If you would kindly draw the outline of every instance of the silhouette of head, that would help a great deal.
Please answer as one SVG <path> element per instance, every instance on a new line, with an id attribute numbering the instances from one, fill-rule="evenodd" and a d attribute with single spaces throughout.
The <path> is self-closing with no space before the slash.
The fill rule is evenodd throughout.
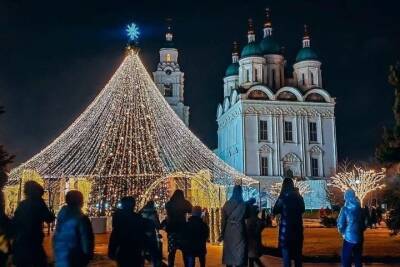
<path id="1" fill-rule="evenodd" d="M 233 188 L 233 190 L 230 200 L 232 200 L 240 203 L 244 201 L 243 199 L 242 190 L 242 186 L 240 185 L 235 185 Z"/>
<path id="2" fill-rule="evenodd" d="M 345 204 L 346 206 L 357 205 L 359 206 L 360 204 L 360 202 L 356 195 L 354 190 L 352 189 L 347 189 L 344 194 Z"/>
<path id="3" fill-rule="evenodd" d="M 192 209 L 192 216 L 199 217 L 201 217 L 202 213 L 202 210 L 200 206 L 194 206 Z"/>
<path id="4" fill-rule="evenodd" d="M 256 199 L 253 197 L 251 198 L 246 202 L 250 205 L 254 205 L 256 203 Z"/>
<path id="5" fill-rule="evenodd" d="M 77 208 L 81 208 L 83 205 L 83 196 L 81 192 L 77 190 L 70 190 L 66 195 L 65 200 L 68 206 Z"/>
<path id="6" fill-rule="evenodd" d="M 155 209 L 155 202 L 152 200 L 149 201 L 145 204 L 144 209 Z"/>
<path id="7" fill-rule="evenodd" d="M 177 190 L 176 189 L 171 197 L 171 201 L 179 201 L 184 199 L 184 192 L 182 190 L 178 189 Z"/>
<path id="8" fill-rule="evenodd" d="M 24 193 L 26 198 L 29 199 L 39 199 L 43 197 L 44 191 L 43 187 L 38 183 L 35 181 L 27 181 L 24 186 Z"/>
<path id="9" fill-rule="evenodd" d="M 121 198 L 120 202 L 121 204 L 121 209 L 126 210 L 133 211 L 133 210 L 135 207 L 136 203 L 135 198 L 130 196 L 126 196 L 126 197 Z"/>
<path id="10" fill-rule="evenodd" d="M 255 217 L 257 217 L 259 212 L 259 208 L 258 207 L 253 205 L 252 207 L 251 205 L 250 212 L 250 216 L 254 218 Z"/>
<path id="11" fill-rule="evenodd" d="M 284 194 L 292 192 L 295 190 L 294 183 L 292 178 L 285 178 L 282 183 L 281 194 Z"/>

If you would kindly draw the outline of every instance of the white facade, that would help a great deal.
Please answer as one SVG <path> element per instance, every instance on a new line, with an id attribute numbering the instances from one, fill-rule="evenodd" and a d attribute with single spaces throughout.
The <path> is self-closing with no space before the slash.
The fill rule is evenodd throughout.
<path id="1" fill-rule="evenodd" d="M 300 51 L 293 66 L 293 77 L 284 77 L 284 70 L 285 60 L 272 37 L 272 27 L 268 14 L 264 29 L 263 45 L 258 51 L 254 39 L 249 37 L 249 42 L 242 50 L 238 66 L 234 65 L 235 59 L 238 55 L 237 49 L 233 53 L 233 63 L 228 67 L 224 81 L 224 100 L 218 107 L 217 115 L 218 129 L 218 146 L 217 153 L 222 159 L 233 167 L 258 180 L 265 187 L 270 183 L 280 182 L 284 177 L 292 176 L 296 179 L 309 181 L 312 192 L 304 196 L 307 208 L 319 209 L 328 205 L 325 192 L 325 178 L 330 177 L 336 170 L 337 159 L 335 117 L 335 99 L 322 87 L 321 64 L 316 55 L 310 48 L 310 39 L 307 31 L 303 39 L 303 47 Z M 250 24 L 249 35 L 254 34 Z"/>
<path id="2" fill-rule="evenodd" d="M 166 42 L 164 47 L 159 50 L 160 58 L 157 69 L 153 74 L 155 84 L 156 84 L 160 91 L 172 108 L 185 124 L 189 127 L 189 107 L 184 105 L 184 73 L 180 71 L 180 67 L 178 63 L 178 51 L 175 47 L 173 42 L 173 36 L 171 31 L 171 27 L 168 27 L 168 30 L 166 34 Z"/>

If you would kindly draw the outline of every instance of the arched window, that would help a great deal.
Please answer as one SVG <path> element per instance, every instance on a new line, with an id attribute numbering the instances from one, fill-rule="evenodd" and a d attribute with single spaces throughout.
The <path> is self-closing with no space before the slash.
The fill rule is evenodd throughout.
<path id="1" fill-rule="evenodd" d="M 314 75 L 311 71 L 310 75 L 311 77 L 311 84 L 314 85 L 315 84 L 314 79 Z"/>
<path id="2" fill-rule="evenodd" d="M 259 69 L 255 68 L 255 74 L 254 81 L 257 82 L 258 80 L 258 70 Z"/>
<path id="3" fill-rule="evenodd" d="M 250 73 L 249 69 L 246 69 L 246 82 L 250 82 Z"/>
<path id="4" fill-rule="evenodd" d="M 166 61 L 169 62 L 171 61 L 171 54 L 167 53 L 166 56 Z"/>
<path id="5" fill-rule="evenodd" d="M 172 97 L 173 95 L 173 86 L 170 82 L 169 84 L 164 84 L 164 96 L 167 97 Z"/>
<path id="6" fill-rule="evenodd" d="M 275 71 L 275 70 L 274 68 L 272 71 L 272 88 L 274 88 L 275 90 L 276 86 Z"/>
<path id="7" fill-rule="evenodd" d="M 302 84 L 304 87 L 305 83 L 305 75 L 306 74 L 302 73 Z"/>

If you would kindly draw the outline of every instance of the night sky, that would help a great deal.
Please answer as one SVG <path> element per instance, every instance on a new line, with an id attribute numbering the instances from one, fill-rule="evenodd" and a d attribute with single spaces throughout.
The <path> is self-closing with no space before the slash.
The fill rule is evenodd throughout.
<path id="1" fill-rule="evenodd" d="M 261 40 L 265 6 L 272 9 L 273 33 L 280 45 L 285 47 L 288 63 L 292 65 L 296 54 L 301 46 L 303 24 L 309 24 L 311 35 L 311 45 L 321 58 L 324 88 L 337 98 L 336 115 L 339 158 L 366 160 L 373 158 L 375 147 L 379 142 L 383 125 L 391 125 L 393 118 L 391 111 L 394 92 L 387 83 L 388 66 L 400 58 L 400 38 L 399 1 L 346 0 L 228 1 L 70 1 L 42 1 L 0 0 L 0 105 L 4 106 L 7 113 L 0 118 L 0 143 L 17 156 L 16 161 L 22 162 L 38 152 L 60 134 L 86 107 L 107 82 L 123 59 L 127 39 L 124 33 L 125 25 L 135 20 L 142 29 L 141 44 L 141 57 L 150 72 L 155 70 L 158 59 L 158 50 L 164 41 L 165 17 L 173 17 L 175 41 L 180 53 L 180 63 L 185 75 L 185 101 L 191 108 L 190 129 L 211 148 L 215 148 L 217 138 L 216 109 L 223 96 L 222 78 L 226 67 L 231 61 L 231 44 L 235 39 L 243 45 L 246 41 L 247 18 L 252 17 L 256 24 L 257 40 Z"/>

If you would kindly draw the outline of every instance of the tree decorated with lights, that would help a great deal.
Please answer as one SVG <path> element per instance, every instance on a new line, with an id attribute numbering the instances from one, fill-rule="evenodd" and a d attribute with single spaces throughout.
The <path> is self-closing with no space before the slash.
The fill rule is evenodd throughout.
<path id="1" fill-rule="evenodd" d="M 7 182 L 8 178 L 8 165 L 13 162 L 14 156 L 9 154 L 5 149 L 3 145 L 0 144 L 0 195 L 1 193 L 0 200 L 0 204 L 2 209 L 4 209 L 4 204 L 3 189 Z M 0 114 L 4 113 L 4 109 L 0 105 Z M 0 212 L 0 216 L 4 213 Z"/>
<path id="2" fill-rule="evenodd" d="M 271 184 L 266 188 L 266 192 L 269 200 L 271 203 L 273 206 L 278 199 L 281 192 L 282 184 L 282 182 L 277 182 L 272 184 Z M 311 192 L 311 190 L 309 185 L 306 181 L 302 181 L 294 180 L 294 187 L 298 189 L 301 196 L 303 196 Z"/>
<path id="3" fill-rule="evenodd" d="M 329 185 L 333 187 L 337 188 L 344 193 L 347 189 L 353 189 L 358 197 L 362 205 L 367 194 L 373 191 L 384 187 L 383 180 L 385 176 L 385 168 L 378 172 L 374 170 L 366 170 L 357 166 L 355 166 L 350 170 L 339 172 L 331 178 Z"/>
<path id="4" fill-rule="evenodd" d="M 25 170 L 33 170 L 43 177 L 48 183 L 57 183 L 62 179 L 74 179 L 83 178 L 92 182 L 88 208 L 91 215 L 109 214 L 122 196 L 129 195 L 137 196 L 139 202 L 148 188 L 155 184 L 160 185 L 150 192 L 152 198 L 164 203 L 168 196 L 167 191 L 169 177 L 180 175 L 187 178 L 208 170 L 212 184 L 227 186 L 239 181 L 246 185 L 254 181 L 236 171 L 221 160 L 200 141 L 184 124 L 166 102 L 146 70 L 138 55 L 139 50 L 135 44 L 140 33 L 135 24 L 130 24 L 126 29 L 131 41 L 127 48 L 124 60 L 106 85 L 87 108 L 62 134 L 36 155 L 12 171 L 10 185 L 17 184 Z"/>

